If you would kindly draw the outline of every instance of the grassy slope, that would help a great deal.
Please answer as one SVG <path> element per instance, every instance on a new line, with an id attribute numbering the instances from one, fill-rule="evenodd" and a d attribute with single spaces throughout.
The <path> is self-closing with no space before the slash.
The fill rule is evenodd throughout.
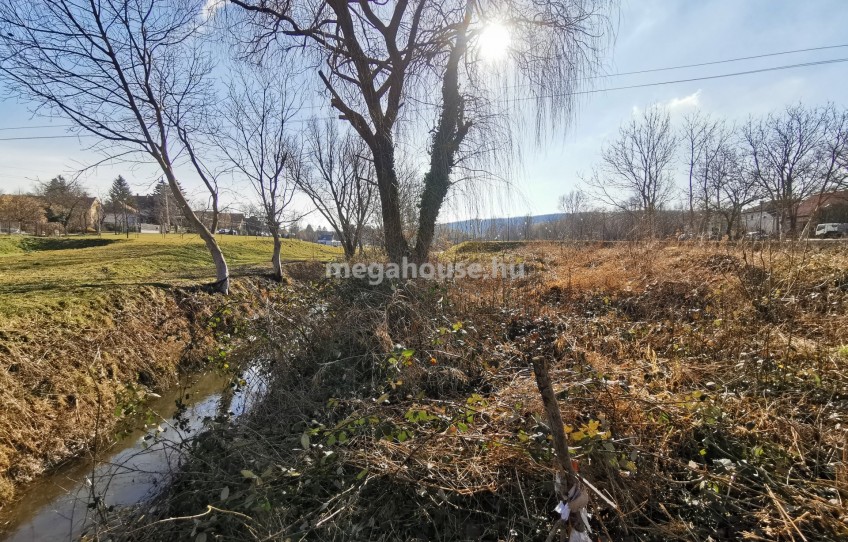
<path id="1" fill-rule="evenodd" d="M 100 396 L 104 406 L 100 427 L 107 434 L 115 421 L 112 413 L 129 385 L 140 383 L 149 389 L 173 385 L 180 361 L 201 359 L 212 343 L 202 323 L 220 304 L 241 305 L 249 312 L 254 288 L 250 279 L 235 279 L 231 297 L 181 292 L 168 288 L 203 283 L 214 279 L 213 265 L 199 237 L 146 235 L 130 239 L 106 234 L 101 237 L 38 238 L 26 237 L 0 238 L 0 405 L 0 508 L 13 497 L 16 487 L 61 461 L 85 451 L 90 442 Z M 234 276 L 270 270 L 271 239 L 228 237 L 219 239 Z M 281 254 L 284 260 L 325 259 L 336 257 L 338 250 L 300 241 L 286 240 Z"/>
<path id="2" fill-rule="evenodd" d="M 28 318 L 34 314 L 65 312 L 70 321 L 75 319 L 69 307 L 90 302 L 115 286 L 138 285 L 190 285 L 214 280 L 214 269 L 203 242 L 195 235 L 176 236 L 144 235 L 127 239 L 122 236 L 105 235 L 54 239 L 18 237 L 0 239 L 0 321 Z M 234 276 L 250 271 L 270 270 L 271 239 L 223 236 L 219 240 Z M 283 260 L 324 260 L 337 257 L 339 250 L 296 240 L 284 240 L 282 255 Z"/>

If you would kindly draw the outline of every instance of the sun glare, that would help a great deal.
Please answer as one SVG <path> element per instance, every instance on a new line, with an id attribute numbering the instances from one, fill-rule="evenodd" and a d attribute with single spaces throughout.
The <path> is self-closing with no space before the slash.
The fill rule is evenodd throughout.
<path id="1" fill-rule="evenodd" d="M 480 55 L 484 60 L 491 61 L 495 61 L 503 59 L 506 55 L 510 44 L 510 33 L 508 28 L 504 25 L 498 22 L 492 22 L 487 24 L 480 35 L 478 44 Z"/>

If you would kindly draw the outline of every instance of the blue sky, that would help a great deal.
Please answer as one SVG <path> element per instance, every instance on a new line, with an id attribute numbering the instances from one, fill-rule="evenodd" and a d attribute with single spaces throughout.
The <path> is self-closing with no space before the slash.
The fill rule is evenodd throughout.
<path id="1" fill-rule="evenodd" d="M 750 115 L 760 115 L 799 101 L 812 106 L 832 101 L 845 107 L 848 84 L 848 62 L 732 77 L 616 91 L 595 92 L 581 98 L 578 114 L 568 129 L 547 141 L 543 147 L 527 144 L 511 190 L 492 198 L 482 215 L 519 215 L 555 212 L 559 195 L 578 187 L 579 173 L 587 173 L 598 159 L 602 146 L 637 109 L 657 102 L 668 105 L 675 119 L 699 106 L 703 111 L 733 121 L 743 121 Z M 780 1 L 754 0 L 623 0 L 618 17 L 616 39 L 610 49 L 606 64 L 605 74 L 713 61 L 814 47 L 848 44 L 848 2 L 841 0 Z M 85 149 L 85 145 L 74 139 L 52 139 L 9 141 L 4 138 L 64 135 L 62 127 L 34 128 L 38 126 L 67 124 L 61 119 L 33 118 L 24 104 L 0 101 L 0 190 L 8 193 L 30 189 L 35 178 L 47 179 L 59 173 L 67 174 L 97 161 L 99 157 Z M 593 88 L 599 89 L 717 75 L 829 59 L 848 58 L 848 47 L 660 72 L 596 79 Z M 105 195 L 113 178 L 120 173 L 129 179 L 137 191 L 145 193 L 158 176 L 154 168 L 119 165 L 102 166 L 82 178 L 93 194 Z M 442 219 L 466 218 L 464 202 L 457 197 Z M 198 186 L 188 173 L 181 181 L 191 192 Z M 32 128 L 9 130 L 5 128 L 22 126 Z M 306 219 L 317 224 L 320 220 Z"/>

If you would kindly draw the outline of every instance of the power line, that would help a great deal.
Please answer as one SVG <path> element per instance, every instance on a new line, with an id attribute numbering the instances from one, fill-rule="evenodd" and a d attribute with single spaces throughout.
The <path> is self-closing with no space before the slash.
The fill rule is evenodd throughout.
<path id="1" fill-rule="evenodd" d="M 661 72 L 687 68 L 708 66 L 784 55 L 825 50 L 848 47 L 848 43 L 833 45 L 805 48 L 746 56 L 691 64 L 646 69 L 585 77 L 579 80 L 601 79 L 622 76 Z M 52 124 L 50 125 L 24 126 L 0 127 L 0 131 L 8 131 L 34 129 L 67 128 L 75 127 L 75 124 Z M 305 106 L 303 109 L 310 110 L 320 109 L 325 106 Z M 2 138 L 0 141 L 18 140 L 14 138 Z M 76 137 L 74 136 L 52 136 L 58 138 Z M 793 66 L 803 66 L 803 64 Z"/>
<path id="2" fill-rule="evenodd" d="M 52 124 L 48 125 L 26 126 L 0 127 L 0 131 L 24 130 L 29 129 L 61 128 L 72 127 L 76 125 L 70 124 Z"/>
<path id="3" fill-rule="evenodd" d="M 699 67 L 763 58 L 804 52 L 808 52 L 848 47 L 848 43 L 847 44 L 834 45 L 800 49 L 777 52 L 713 61 L 667 67 L 656 68 L 625 72 L 618 72 L 613 74 L 594 76 L 586 79 L 611 77 L 658 72 L 695 67 Z"/>
<path id="4" fill-rule="evenodd" d="M 623 86 L 600 89 L 595 89 L 557 94 L 519 98 L 508 100 L 495 100 L 508 103 L 521 101 L 536 100 L 540 98 L 553 98 L 574 95 L 581 95 L 624 90 L 699 81 L 719 79 L 774 71 L 848 62 L 848 58 L 826 60 L 778 66 L 730 73 L 681 79 Z M 90 134 L 81 134 L 79 135 L 28 136 L 0 138 L 0 141 L 14 141 L 96 137 Z M 292 119 L 289 123 L 298 123 L 309 122 L 310 119 Z M 410 108 L 406 111 L 421 111 L 420 109 Z M 326 117 L 323 120 L 336 118 L 334 117 Z"/>
<path id="5" fill-rule="evenodd" d="M 97 137 L 91 134 L 82 134 L 78 135 L 66 135 L 44 136 L 28 136 L 14 137 L 0 138 L 0 141 L 9 141 L 30 140 L 53 139 L 75 138 L 88 137 Z"/>
<path id="6" fill-rule="evenodd" d="M 591 94 L 603 92 L 624 90 L 682 83 L 717 79 L 790 69 L 797 68 L 839 63 L 848 62 L 848 58 L 840 58 L 821 61 L 778 66 L 766 68 L 723 74 L 665 81 L 607 88 L 546 95 L 535 97 L 514 98 L 508 102 L 535 100 L 539 98 L 553 98 L 574 95 Z"/>

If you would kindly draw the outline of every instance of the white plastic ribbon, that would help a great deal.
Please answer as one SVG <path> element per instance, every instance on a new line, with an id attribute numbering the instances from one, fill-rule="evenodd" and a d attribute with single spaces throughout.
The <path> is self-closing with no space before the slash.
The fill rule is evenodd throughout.
<path id="1" fill-rule="evenodd" d="M 584 508 L 580 510 L 580 512 L 581 518 L 586 528 L 586 532 L 591 534 L 592 532 L 589 522 L 589 515 L 586 510 L 585 508 Z"/>
<path id="2" fill-rule="evenodd" d="M 563 521 L 567 521 L 570 515 L 570 506 L 566 503 L 561 502 L 555 507 L 555 512 L 559 513 Z"/>

